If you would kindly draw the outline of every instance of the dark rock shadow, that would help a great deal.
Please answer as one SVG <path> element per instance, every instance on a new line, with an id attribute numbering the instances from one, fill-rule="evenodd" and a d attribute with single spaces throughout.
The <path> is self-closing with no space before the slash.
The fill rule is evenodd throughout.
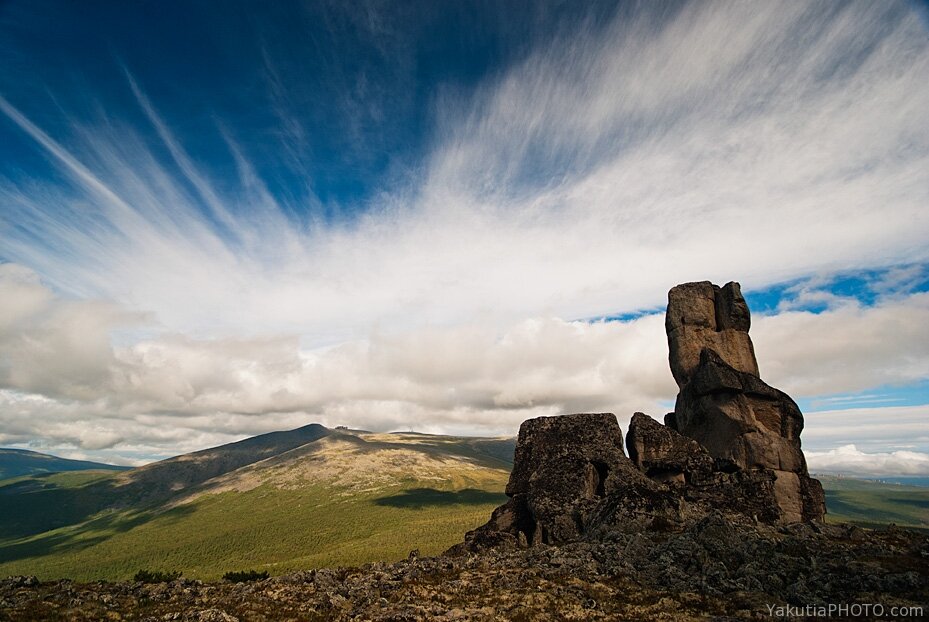
<path id="1" fill-rule="evenodd" d="M 390 507 L 420 509 L 426 507 L 460 505 L 502 504 L 508 499 L 504 494 L 477 489 L 464 489 L 457 491 L 448 491 L 429 488 L 414 488 L 392 495 L 379 498 L 374 501 L 377 505 Z"/>

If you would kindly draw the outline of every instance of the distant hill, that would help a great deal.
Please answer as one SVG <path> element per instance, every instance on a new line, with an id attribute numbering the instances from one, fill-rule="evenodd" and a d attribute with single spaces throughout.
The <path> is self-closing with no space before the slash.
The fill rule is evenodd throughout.
<path id="1" fill-rule="evenodd" d="M 202 483 L 240 468 L 278 455 L 321 439 L 333 432 L 321 425 L 312 424 L 292 430 L 263 434 L 240 441 L 163 460 L 134 469 L 116 478 L 114 491 L 119 497 L 119 505 L 137 505 L 162 501 L 177 496 Z"/>
<path id="2" fill-rule="evenodd" d="M 513 439 L 483 439 L 407 434 L 376 434 L 311 425 L 296 430 L 267 434 L 118 473 L 82 472 L 24 477 L 0 482 L 0 576 L 28 573 L 44 578 L 109 579 L 128 578 L 140 569 L 178 569 L 188 577 L 217 578 L 231 569 L 258 568 L 278 574 L 289 570 L 404 558 L 415 547 L 425 554 L 435 554 L 461 540 L 463 533 L 479 525 L 502 500 L 514 449 Z"/>
<path id="3" fill-rule="evenodd" d="M 131 467 L 119 466 L 88 461 L 71 460 L 27 450 L 4 448 L 0 448 L 0 479 L 45 473 L 61 472 L 85 470 L 125 470 Z"/>

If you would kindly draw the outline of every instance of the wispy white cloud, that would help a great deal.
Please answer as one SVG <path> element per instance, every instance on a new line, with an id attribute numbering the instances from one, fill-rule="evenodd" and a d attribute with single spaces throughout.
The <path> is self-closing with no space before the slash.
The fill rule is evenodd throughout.
<path id="1" fill-rule="evenodd" d="M 55 141 L 4 99 L 2 110 L 72 175 L 88 198 L 56 186 L 26 193 L 6 185 L 2 201 L 47 243 L 41 248 L 11 232 L 7 257 L 35 267 L 56 287 L 150 311 L 172 329 L 217 335 L 297 330 L 314 343 L 334 342 L 378 326 L 412 326 L 423 321 L 454 323 L 482 315 L 504 325 L 539 312 L 572 319 L 632 310 L 660 302 L 670 284 L 693 279 L 740 280 L 748 289 L 835 267 L 871 267 L 927 259 L 929 180 L 929 85 L 929 47 L 920 19 L 902 4 L 732 5 L 694 2 L 666 21 L 646 7 L 634 18 L 547 45 L 469 97 L 442 107 L 434 148 L 419 179 L 407 191 L 382 196 L 356 221 L 329 226 L 297 222 L 251 192 L 249 204 L 201 170 L 137 83 L 132 91 L 181 171 L 180 178 L 156 158 L 157 149 L 126 127 L 85 127 L 70 149 Z M 198 207 L 207 202 L 227 226 L 217 227 Z M 245 148 L 237 149 L 239 168 L 253 181 Z"/>

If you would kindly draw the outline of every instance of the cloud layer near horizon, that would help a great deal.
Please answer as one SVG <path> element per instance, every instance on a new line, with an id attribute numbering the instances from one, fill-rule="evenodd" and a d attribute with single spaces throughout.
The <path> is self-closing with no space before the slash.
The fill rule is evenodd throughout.
<path id="1" fill-rule="evenodd" d="M 615 411 L 624 425 L 633 411 L 645 411 L 659 419 L 672 405 L 676 389 L 668 369 L 663 315 L 658 313 L 623 322 L 571 322 L 550 316 L 523 320 L 500 332 L 480 323 L 380 333 L 325 349 L 303 350 L 297 335 L 246 339 L 195 339 L 178 334 L 162 334 L 123 345 L 111 345 L 110 332 L 146 320 L 98 302 L 61 300 L 39 282 L 35 274 L 17 265 L 0 264 L 0 300 L 16 300 L 0 318 L 0 350 L 7 352 L 0 375 L 0 444 L 23 443 L 40 437 L 52 445 L 70 445 L 92 451 L 124 446 L 131 452 L 158 452 L 158 446 L 171 446 L 174 452 L 227 441 L 240 436 L 317 422 L 379 430 L 410 428 L 425 432 L 513 435 L 524 418 L 568 412 Z M 929 377 L 929 292 L 890 298 L 867 308 L 846 299 L 822 313 L 795 311 L 757 317 L 752 330 L 765 380 L 799 399 L 833 393 L 855 393 L 880 385 L 901 385 Z M 832 411 L 807 414 L 806 446 L 821 449 L 851 442 L 878 450 L 904 442 L 929 452 L 924 407 Z"/>
<path id="2" fill-rule="evenodd" d="M 903 3 L 740 4 L 693 3 L 669 12 L 647 7 L 604 28 L 586 28 L 549 43 L 465 95 L 438 90 L 433 144 L 415 174 L 380 194 L 356 217 L 330 223 L 301 220 L 286 200 L 269 193 L 233 128 L 221 131 L 236 164 L 236 178 L 217 181 L 129 72 L 126 86 L 153 132 L 142 132 L 121 120 L 69 116 L 69 129 L 54 136 L 0 95 L 0 111 L 37 145 L 55 167 L 57 181 L 0 179 L 4 256 L 17 263 L 0 264 L 0 353 L 0 441 L 70 444 L 93 452 L 120 445 L 128 452 L 180 451 L 313 420 L 385 429 L 410 426 L 423 431 L 511 433 L 525 417 L 575 410 L 648 411 L 659 416 L 674 395 L 660 316 L 646 316 L 632 322 L 586 323 L 572 320 L 656 307 L 675 282 L 739 279 L 748 290 L 819 273 L 929 261 L 929 46 L 920 17 Z M 765 380 L 801 398 L 929 379 L 926 294 L 889 296 L 873 307 L 839 303 L 820 315 L 792 310 L 758 319 L 753 332 Z"/>

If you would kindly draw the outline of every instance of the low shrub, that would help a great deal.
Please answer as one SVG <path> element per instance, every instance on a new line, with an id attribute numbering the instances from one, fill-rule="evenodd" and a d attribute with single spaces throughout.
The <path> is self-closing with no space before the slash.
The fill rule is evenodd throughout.
<path id="1" fill-rule="evenodd" d="M 246 570 L 248 571 L 232 571 L 228 572 L 223 575 L 223 580 L 238 583 L 254 581 L 266 579 L 269 577 L 269 573 L 266 571 Z"/>
<path id="2" fill-rule="evenodd" d="M 147 583 L 160 583 L 173 581 L 181 577 L 181 572 L 177 571 L 165 572 L 160 571 L 144 570 L 139 570 L 133 577 L 133 581 Z"/>

